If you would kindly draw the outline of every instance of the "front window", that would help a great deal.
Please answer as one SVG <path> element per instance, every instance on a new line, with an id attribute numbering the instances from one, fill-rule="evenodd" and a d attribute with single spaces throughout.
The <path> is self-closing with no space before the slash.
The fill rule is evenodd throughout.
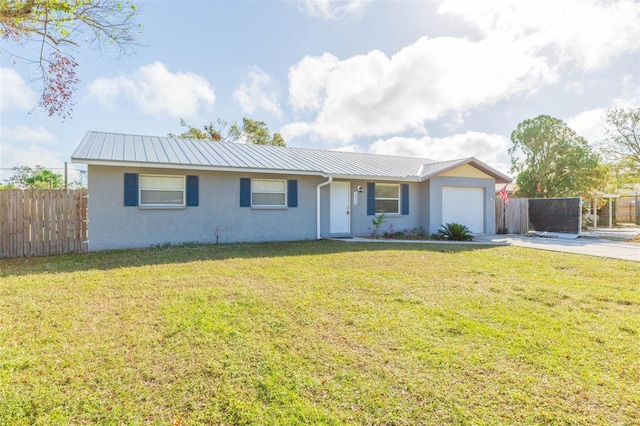
<path id="1" fill-rule="evenodd" d="M 148 175 L 140 175 L 140 206 L 185 206 L 185 180 L 184 176 Z"/>
<path id="2" fill-rule="evenodd" d="M 400 185 L 396 184 L 382 184 L 376 183 L 375 188 L 375 213 L 378 214 L 400 214 Z"/>
<path id="3" fill-rule="evenodd" d="M 261 207 L 286 207 L 286 180 L 251 179 L 251 198 L 252 206 Z"/>

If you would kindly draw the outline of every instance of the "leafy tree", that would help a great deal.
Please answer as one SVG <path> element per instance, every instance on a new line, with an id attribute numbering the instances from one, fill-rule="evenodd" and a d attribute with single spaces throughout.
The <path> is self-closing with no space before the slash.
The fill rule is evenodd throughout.
<path id="1" fill-rule="evenodd" d="M 247 118 L 243 118 L 243 125 L 240 130 L 237 125 L 232 126 L 232 130 L 235 134 L 240 136 L 239 139 L 245 139 L 247 142 L 258 145 L 265 145 L 286 146 L 285 141 L 279 133 L 270 134 L 265 122 L 252 120 Z"/>
<path id="2" fill-rule="evenodd" d="M 72 115 L 73 93 L 79 81 L 76 75 L 77 64 L 72 55 L 73 50 L 82 44 L 88 44 L 99 47 L 116 47 L 122 54 L 135 46 L 136 27 L 134 20 L 137 14 L 137 7 L 130 0 L 0 0 L 0 40 L 7 41 L 20 48 L 19 53 L 11 52 L 5 45 L 0 48 L 14 63 L 23 62 L 37 65 L 42 85 L 39 106 L 48 112 L 49 116 L 57 115 L 62 118 Z"/>
<path id="3" fill-rule="evenodd" d="M 640 108 L 632 109 L 623 109 L 617 108 L 608 111 L 606 117 L 605 138 L 603 146 L 604 155 L 612 162 L 612 166 L 618 181 L 622 183 L 636 181 L 640 178 Z"/>
<path id="4" fill-rule="evenodd" d="M 34 168 L 26 166 L 13 167 L 14 173 L 9 179 L 5 180 L 5 185 L 7 189 L 19 188 L 22 189 L 59 189 L 63 188 L 63 176 L 41 166 L 39 164 Z"/>
<path id="5" fill-rule="evenodd" d="M 518 186 L 517 195 L 530 198 L 543 198 L 573 196 L 586 196 L 591 192 L 602 187 L 607 173 L 606 167 L 601 164 L 599 156 L 593 151 L 586 140 L 578 135 L 561 120 L 545 115 L 541 115 L 535 118 L 524 120 L 511 135 L 512 147 L 508 150 L 511 157 L 511 172 L 517 174 L 516 182 Z"/>
<path id="6" fill-rule="evenodd" d="M 271 134 L 265 122 L 253 120 L 248 118 L 243 118 L 242 128 L 235 122 L 230 123 L 224 120 L 220 119 L 213 123 L 206 125 L 201 129 L 190 126 L 181 118 L 181 127 L 187 127 L 186 131 L 180 134 L 176 134 L 168 133 L 169 137 L 190 139 L 209 140 L 219 142 L 236 142 L 241 140 L 250 143 L 258 145 L 263 145 L 286 146 L 286 142 L 279 133 L 275 133 Z"/>
<path id="7" fill-rule="evenodd" d="M 198 128 L 193 127 L 187 124 L 183 118 L 180 121 L 182 127 L 187 127 L 186 131 L 180 134 L 175 134 L 169 133 L 168 137 L 201 140 L 210 140 L 218 142 L 224 141 L 225 142 L 229 141 L 230 137 L 228 134 L 229 123 L 219 118 L 214 125 L 214 122 L 204 126 L 203 130 Z"/>

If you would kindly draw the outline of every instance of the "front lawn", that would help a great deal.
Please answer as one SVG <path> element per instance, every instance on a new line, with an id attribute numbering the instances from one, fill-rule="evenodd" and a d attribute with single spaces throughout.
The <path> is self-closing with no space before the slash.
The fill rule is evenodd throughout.
<path id="1" fill-rule="evenodd" d="M 0 420 L 8 425 L 120 424 L 285 424 L 640 424 L 640 263 L 517 248 L 451 245 L 354 244 L 338 242 L 299 242 L 266 244 L 189 246 L 0 261 Z"/>

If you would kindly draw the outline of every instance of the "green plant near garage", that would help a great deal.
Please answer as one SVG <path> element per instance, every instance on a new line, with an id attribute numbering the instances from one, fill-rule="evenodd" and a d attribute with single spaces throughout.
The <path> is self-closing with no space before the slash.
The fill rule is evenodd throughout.
<path id="1" fill-rule="evenodd" d="M 448 223 L 441 226 L 438 232 L 438 236 L 446 240 L 457 241 L 472 241 L 473 237 L 470 232 L 469 228 L 464 225 L 457 223 Z"/>

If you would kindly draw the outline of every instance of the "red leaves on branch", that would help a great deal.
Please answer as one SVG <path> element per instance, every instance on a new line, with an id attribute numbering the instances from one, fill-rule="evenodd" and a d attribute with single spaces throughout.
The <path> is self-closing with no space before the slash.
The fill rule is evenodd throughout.
<path id="1" fill-rule="evenodd" d="M 54 50 L 50 56 L 48 69 L 44 73 L 44 85 L 40 105 L 47 111 L 49 116 L 56 115 L 63 119 L 71 116 L 72 108 L 74 104 L 72 96 L 80 80 L 76 76 L 76 68 L 78 65 L 72 58 L 64 55 L 58 50 Z"/>

